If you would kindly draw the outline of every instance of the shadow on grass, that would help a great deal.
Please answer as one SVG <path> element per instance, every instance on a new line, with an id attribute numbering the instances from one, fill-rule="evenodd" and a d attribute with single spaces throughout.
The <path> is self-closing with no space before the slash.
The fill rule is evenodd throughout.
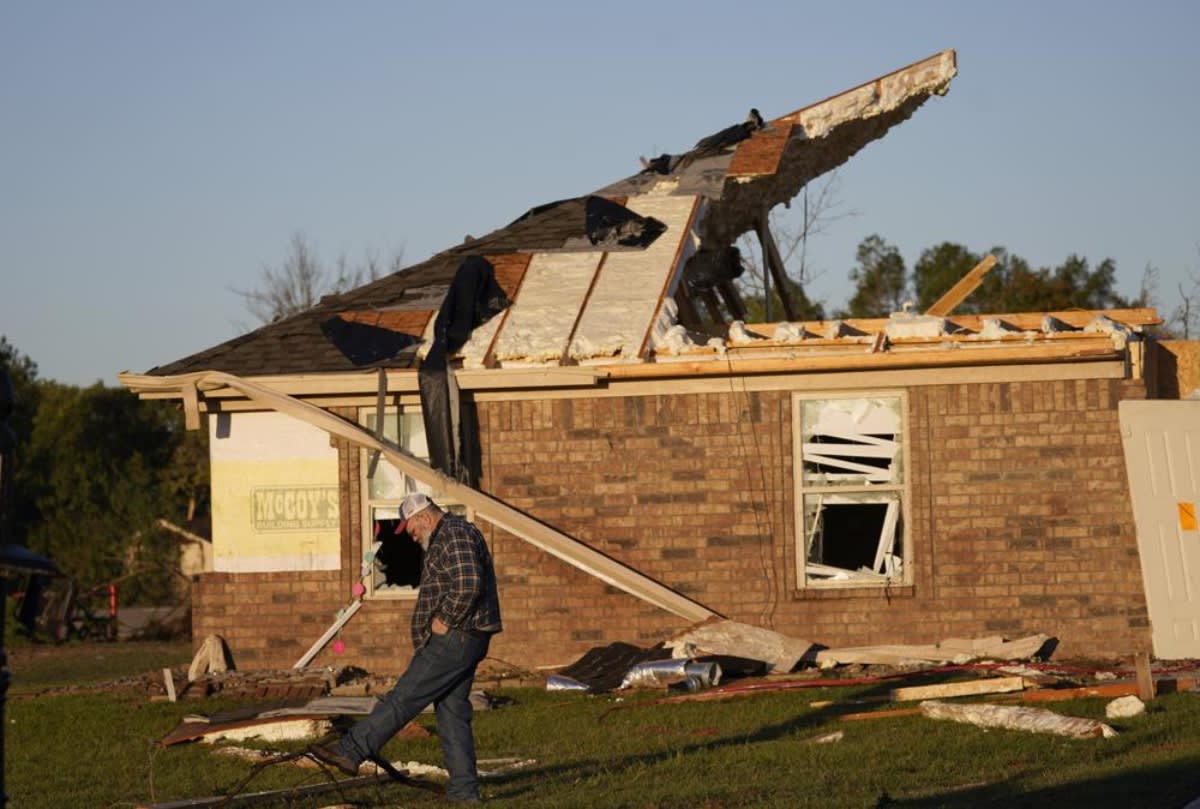
<path id="1" fill-rule="evenodd" d="M 899 799 L 882 796 L 875 809 L 973 809 L 1035 807 L 1052 807 L 1059 809 L 1181 809 L 1200 796 L 1200 776 L 1195 759 L 1154 766 L 1146 766 L 1109 776 L 1068 783 L 1032 790 L 1017 779 L 953 790 L 916 798 Z"/>
<path id="2" fill-rule="evenodd" d="M 829 722 L 847 711 L 846 707 L 832 706 L 799 714 L 782 722 L 764 725 L 752 733 L 742 733 L 690 743 L 669 749 L 631 755 L 616 759 L 590 759 L 555 765 L 525 769 L 495 778 L 491 782 L 496 791 L 493 797 L 498 800 L 518 799 L 536 789 L 544 779 L 585 779 L 602 775 L 610 778 L 635 769 L 657 765 L 682 756 L 718 752 L 727 748 L 740 748 L 749 744 L 768 743 L 824 728 Z M 894 683 L 882 683 L 856 694 L 855 699 L 867 700 L 889 693 Z M 635 715 L 638 710 L 654 704 L 649 702 L 642 704 L 635 703 L 616 709 L 625 715 Z M 597 722 L 602 724 L 609 712 L 605 712 Z M 735 699 L 755 699 L 754 695 Z M 862 706 L 859 710 L 868 710 L 869 706 Z"/>
<path id="3" fill-rule="evenodd" d="M 879 796 L 874 809 L 976 809 L 980 807 L 1054 807 L 1058 809 L 1181 809 L 1200 796 L 1200 749 L 1193 756 L 1165 763 L 1141 763 L 1118 773 L 1044 787 L 1032 787 L 1026 777 L 942 789 L 915 797 L 894 798 L 883 792 Z M 517 771 L 491 781 L 497 800 L 518 800 L 545 786 L 544 780 L 586 780 L 592 778 L 621 778 L 624 774 L 665 763 L 681 756 L 717 753 L 725 749 L 778 741 L 828 730 L 830 722 L 849 711 L 872 709 L 869 704 L 848 706 L 844 703 L 810 711 L 804 711 L 782 721 L 764 724 L 756 730 L 689 742 L 681 746 L 611 758 L 599 757 Z M 882 683 L 854 694 L 854 699 L 868 703 L 872 697 L 885 697 L 896 683 Z M 634 704 L 620 710 L 632 714 L 644 707 Z"/>

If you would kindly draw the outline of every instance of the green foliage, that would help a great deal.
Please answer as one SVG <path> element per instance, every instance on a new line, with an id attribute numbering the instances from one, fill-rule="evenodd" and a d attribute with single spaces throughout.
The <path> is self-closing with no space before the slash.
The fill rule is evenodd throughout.
<path id="1" fill-rule="evenodd" d="M 189 501 L 207 500 L 207 463 L 204 437 L 184 434 L 179 415 L 170 403 L 141 401 L 129 392 L 97 384 L 83 389 L 50 381 L 36 384 L 37 408 L 29 436 L 19 445 L 16 484 L 26 508 L 18 517 L 19 538 L 32 550 L 50 557 L 83 589 L 122 579 L 122 602 L 156 601 L 168 598 L 178 546 L 155 525 L 160 517 L 186 523 Z"/>
<path id="2" fill-rule="evenodd" d="M 849 278 L 855 285 L 855 291 L 846 308 L 839 316 L 856 318 L 881 317 L 900 309 L 905 297 L 907 286 L 907 272 L 904 261 L 897 248 L 875 234 L 865 238 L 859 245 L 856 252 L 857 266 L 850 271 Z"/>
<path id="3" fill-rule="evenodd" d="M 12 383 L 15 400 L 15 409 L 8 422 L 19 442 L 27 438 L 32 429 L 33 415 L 37 407 L 37 389 L 35 384 L 37 377 L 37 366 L 29 357 L 24 355 L 8 342 L 5 336 L 0 335 L 0 365 L 7 368 Z"/>
<path id="4" fill-rule="evenodd" d="M 1116 264 L 1109 258 L 1092 267 L 1085 257 L 1073 254 L 1058 266 L 1035 269 L 1025 260 L 1000 246 L 989 250 L 998 260 L 977 289 L 954 310 L 958 313 L 990 314 L 1116 308 L 1145 304 L 1145 293 L 1136 301 L 1129 301 L 1116 292 Z M 858 249 L 859 266 L 849 274 L 857 287 L 848 307 L 847 316 L 882 317 L 899 310 L 905 288 L 903 261 L 896 250 L 876 235 L 863 240 Z M 917 311 L 924 311 L 967 274 L 985 256 L 955 242 L 943 242 L 923 251 L 912 269 L 911 284 Z"/>

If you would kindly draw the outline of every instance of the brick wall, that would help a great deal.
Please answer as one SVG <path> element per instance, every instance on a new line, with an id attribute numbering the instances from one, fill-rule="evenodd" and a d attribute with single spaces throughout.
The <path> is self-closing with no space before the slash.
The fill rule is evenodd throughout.
<path id="1" fill-rule="evenodd" d="M 489 403 L 480 405 L 484 490 L 728 616 L 831 646 L 888 643 L 926 643 L 952 636 L 1051 634 L 1060 638 L 1059 655 L 1117 656 L 1151 648 L 1117 419 L 1117 401 L 1145 395 L 1139 384 L 1105 380 L 913 387 L 909 391 L 911 588 L 804 591 L 797 586 L 793 522 L 791 393 L 745 392 Z M 614 589 L 510 535 L 481 522 L 496 559 L 506 631 L 493 642 L 492 656 L 522 666 L 568 663 L 593 646 L 620 640 L 649 646 L 683 625 L 680 619 Z M 347 603 L 361 555 L 357 451 L 337 442 L 343 483 L 343 571 L 326 574 L 206 575 L 198 589 L 196 633 L 225 633 L 236 657 L 264 666 L 292 665 Z M 412 602 L 368 601 L 342 632 L 347 654 L 321 653 L 317 664 L 355 664 L 376 672 L 400 670 L 409 658 L 407 625 Z"/>

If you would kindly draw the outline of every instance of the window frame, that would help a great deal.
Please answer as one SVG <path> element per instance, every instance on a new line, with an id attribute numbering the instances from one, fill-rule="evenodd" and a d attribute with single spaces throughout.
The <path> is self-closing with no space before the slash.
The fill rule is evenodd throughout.
<path id="1" fill-rule="evenodd" d="M 360 454 L 359 490 L 360 494 L 359 524 L 362 552 L 361 558 L 364 599 L 383 600 L 415 600 L 419 594 L 419 586 L 381 585 L 376 583 L 381 573 L 373 551 L 376 541 L 374 530 L 375 509 L 397 508 L 408 493 L 419 491 L 426 493 L 445 511 L 464 514 L 471 520 L 471 511 L 456 501 L 446 499 L 444 494 L 400 472 L 406 483 L 405 494 L 395 498 L 372 498 L 370 474 L 371 458 L 375 451 L 362 447 Z M 419 404 L 401 404 L 384 407 L 384 421 L 410 413 L 420 418 L 423 430 L 423 415 Z M 364 406 L 358 409 L 358 423 L 373 432 L 377 408 Z M 429 463 L 427 455 L 418 454 L 382 435 L 381 441 L 424 462 Z M 388 463 L 381 456 L 378 463 Z"/>
<path id="2" fill-rule="evenodd" d="M 796 590 L 809 592 L 865 588 L 874 589 L 909 586 L 913 584 L 911 500 L 912 495 L 911 436 L 908 393 L 903 389 L 864 389 L 860 390 L 792 391 L 792 412 L 793 514 Z M 899 412 L 898 452 L 896 458 L 900 465 L 900 482 L 872 482 L 865 479 L 860 482 L 813 483 L 806 480 L 804 452 L 804 410 L 806 402 L 840 400 L 881 400 L 897 400 Z M 898 544 L 900 551 L 893 555 L 901 561 L 899 575 L 883 574 L 871 575 L 825 565 L 826 569 L 843 571 L 849 575 L 842 579 L 809 576 L 808 548 L 809 536 L 815 526 L 806 519 L 806 498 L 829 495 L 886 500 L 893 496 L 899 501 L 896 511 L 885 511 L 882 525 L 895 521 L 891 531 L 892 549 Z M 885 538 L 882 529 L 875 561 L 878 566 L 884 554 Z"/>

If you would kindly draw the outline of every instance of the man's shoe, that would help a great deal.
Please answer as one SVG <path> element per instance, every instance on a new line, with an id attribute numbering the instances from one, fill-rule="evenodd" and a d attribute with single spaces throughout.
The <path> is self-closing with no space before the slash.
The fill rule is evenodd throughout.
<path id="1" fill-rule="evenodd" d="M 358 765 L 349 758 L 333 747 L 328 745 L 313 744 L 306 748 L 306 753 L 318 762 L 331 766 L 348 775 L 354 776 L 358 774 Z"/>

